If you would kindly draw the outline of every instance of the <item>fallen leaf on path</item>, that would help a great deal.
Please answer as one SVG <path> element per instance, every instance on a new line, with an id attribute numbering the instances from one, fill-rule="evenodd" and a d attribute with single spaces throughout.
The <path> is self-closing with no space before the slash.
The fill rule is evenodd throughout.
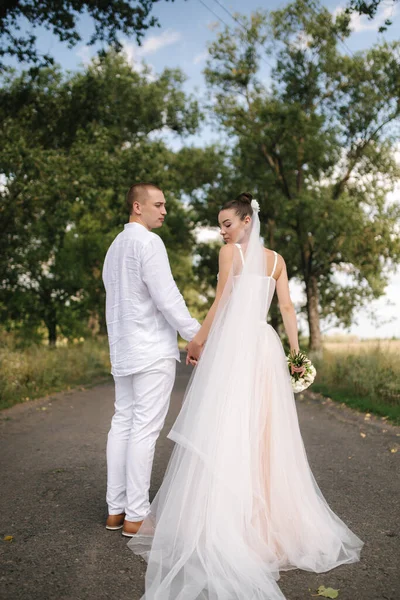
<path id="1" fill-rule="evenodd" d="M 399 448 L 391 448 L 391 453 L 397 453 L 398 449 Z"/>
<path id="2" fill-rule="evenodd" d="M 12 542 L 14 538 L 12 537 L 14 536 L 8 535 L 6 536 L 4 536 L 3 541 L 10 542 Z"/>
<path id="3" fill-rule="evenodd" d="M 366 436 L 366 434 L 362 432 L 360 432 L 360 436 L 363 438 L 367 437 Z"/>
<path id="4" fill-rule="evenodd" d="M 327 588 L 326 589 L 324 585 L 322 585 L 318 588 L 316 596 L 333 599 L 337 598 L 339 594 L 339 590 L 334 589 L 329 587 Z"/>

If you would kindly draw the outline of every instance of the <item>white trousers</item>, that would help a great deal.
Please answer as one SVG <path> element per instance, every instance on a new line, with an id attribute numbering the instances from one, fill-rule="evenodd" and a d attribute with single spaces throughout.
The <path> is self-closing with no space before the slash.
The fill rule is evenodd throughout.
<path id="1" fill-rule="evenodd" d="M 141 372 L 126 376 L 114 377 L 115 385 L 115 410 L 107 440 L 107 494 L 106 498 L 110 515 L 125 513 L 127 521 L 142 521 L 147 515 L 150 507 L 149 496 L 150 480 L 156 442 L 163 427 L 168 410 L 176 372 L 176 359 L 168 358 L 157 361 Z"/>

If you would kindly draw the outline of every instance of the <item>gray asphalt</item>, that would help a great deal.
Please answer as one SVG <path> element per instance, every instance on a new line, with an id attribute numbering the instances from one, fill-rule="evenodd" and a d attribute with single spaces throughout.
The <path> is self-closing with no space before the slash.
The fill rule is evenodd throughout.
<path id="1" fill-rule="evenodd" d="M 1 570 L 0 577 L 0 598 L 16 600 L 104 600 L 139 600 L 143 592 L 145 562 L 132 554 L 119 532 L 107 532 L 103 526 L 106 515 L 105 494 L 106 473 L 105 443 L 113 408 L 113 387 L 111 382 L 89 389 L 81 389 L 17 406 L 0 414 L 0 458 L 1 464 L 0 533 Z M 289 600 L 309 600 L 321 584 L 339 589 L 339 600 L 400 600 L 399 566 L 399 498 L 398 469 L 400 430 L 374 418 L 365 420 L 364 416 L 310 393 L 297 400 L 300 423 L 309 459 L 315 476 L 331 507 L 365 542 L 361 563 L 341 567 L 322 575 L 298 571 L 283 573 L 279 585 Z M 166 424 L 158 442 L 152 480 L 151 498 L 159 487 L 173 444 L 165 437 L 177 414 L 190 371 L 182 365 L 179 369 Z M 13 536 L 12 541 L 4 541 L 4 536 Z"/>

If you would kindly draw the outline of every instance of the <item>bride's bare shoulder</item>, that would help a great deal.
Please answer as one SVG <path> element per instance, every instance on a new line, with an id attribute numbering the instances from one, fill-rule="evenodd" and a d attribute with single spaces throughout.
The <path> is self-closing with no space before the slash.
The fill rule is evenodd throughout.
<path id="1" fill-rule="evenodd" d="M 234 251 L 234 244 L 226 244 L 222 245 L 219 252 L 219 256 L 226 257 L 232 256 Z"/>
<path id="2" fill-rule="evenodd" d="M 275 260 L 275 252 L 265 247 L 264 250 L 266 255 L 267 273 L 270 274 L 272 273 Z M 277 257 L 277 260 L 273 276 L 277 281 L 285 265 L 285 262 L 282 256 L 278 253 L 276 253 Z"/>
<path id="3" fill-rule="evenodd" d="M 232 244 L 225 244 L 220 248 L 219 255 L 219 262 L 228 262 L 232 261 L 234 249 L 234 245 Z"/>

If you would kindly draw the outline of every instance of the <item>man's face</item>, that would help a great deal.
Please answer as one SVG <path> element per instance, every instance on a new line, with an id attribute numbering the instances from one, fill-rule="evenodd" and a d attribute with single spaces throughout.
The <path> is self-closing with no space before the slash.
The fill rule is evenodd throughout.
<path id="1" fill-rule="evenodd" d="M 159 190 L 150 188 L 146 197 L 145 203 L 140 204 L 140 209 L 141 213 L 140 217 L 149 230 L 161 227 L 164 221 L 165 216 L 167 213 L 166 208 L 166 204 L 163 192 Z"/>

